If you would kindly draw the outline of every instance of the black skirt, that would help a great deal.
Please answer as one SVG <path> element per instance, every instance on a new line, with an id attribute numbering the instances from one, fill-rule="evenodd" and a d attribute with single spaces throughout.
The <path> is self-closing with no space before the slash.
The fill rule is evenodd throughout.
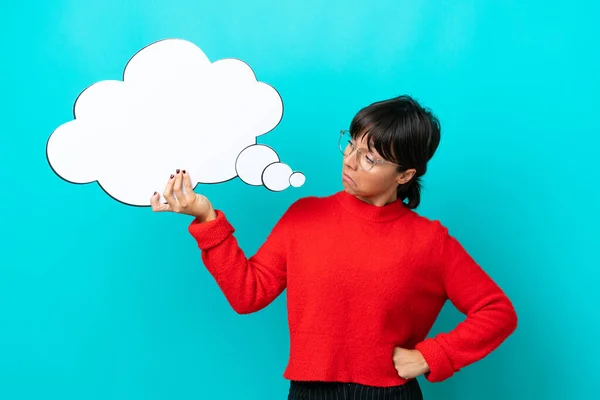
<path id="1" fill-rule="evenodd" d="M 370 386 L 353 383 L 331 382 L 320 382 L 290 381 L 290 386 L 288 400 L 394 400 L 422 400 L 423 396 L 417 379 L 411 379 L 402 385 L 390 387 L 380 387 Z"/>

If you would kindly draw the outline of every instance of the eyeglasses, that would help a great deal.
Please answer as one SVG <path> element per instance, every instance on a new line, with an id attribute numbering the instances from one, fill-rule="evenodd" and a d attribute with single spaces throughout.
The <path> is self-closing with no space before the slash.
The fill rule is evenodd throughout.
<path id="1" fill-rule="evenodd" d="M 398 166 L 400 165 L 389 161 L 376 158 L 364 148 L 358 148 L 353 141 L 349 130 L 341 130 L 338 143 L 339 149 L 343 156 L 350 156 L 356 149 L 356 160 L 359 166 L 363 171 L 368 172 L 377 164 L 389 164 Z"/>

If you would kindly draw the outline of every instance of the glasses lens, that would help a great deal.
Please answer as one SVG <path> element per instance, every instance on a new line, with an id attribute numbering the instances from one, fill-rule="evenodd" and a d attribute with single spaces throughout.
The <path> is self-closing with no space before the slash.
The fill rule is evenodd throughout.
<path id="1" fill-rule="evenodd" d="M 361 168 L 365 171 L 370 171 L 373 167 L 375 163 L 373 158 L 372 155 L 366 152 L 361 152 L 360 156 L 359 154 Z"/>
<path id="2" fill-rule="evenodd" d="M 340 134 L 339 142 L 338 146 L 340 151 L 343 155 L 348 155 L 351 151 L 352 147 L 350 146 L 351 136 L 349 132 L 348 131 L 344 131 L 344 132 Z"/>

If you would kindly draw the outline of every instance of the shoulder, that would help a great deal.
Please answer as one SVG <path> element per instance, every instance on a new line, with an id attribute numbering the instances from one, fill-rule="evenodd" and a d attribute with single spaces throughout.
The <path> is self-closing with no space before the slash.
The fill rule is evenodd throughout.
<path id="1" fill-rule="evenodd" d="M 449 234 L 449 229 L 438 219 L 436 219 L 422 215 L 412 209 L 410 213 L 412 222 L 420 237 L 427 240 L 427 239 L 434 242 L 439 241 L 443 241 Z"/>
<path id="2" fill-rule="evenodd" d="M 470 255 L 454 232 L 452 228 L 445 225 L 438 219 L 433 219 L 421 216 L 417 216 L 421 227 L 420 230 L 423 244 L 431 249 L 432 256 L 435 256 L 442 264 L 446 264 L 453 260 L 459 259 L 463 260 L 470 259 Z"/>
<path id="3" fill-rule="evenodd" d="M 294 201 L 287 209 L 286 214 L 304 213 L 313 213 L 324 208 L 326 208 L 335 203 L 334 195 L 329 195 L 325 196 L 310 196 L 302 197 Z"/>
<path id="4" fill-rule="evenodd" d="M 312 224 L 330 214 L 336 202 L 333 195 L 329 195 L 327 196 L 310 196 L 298 198 L 292 202 L 284 213 L 281 218 L 282 222 L 298 227 L 303 225 Z"/>

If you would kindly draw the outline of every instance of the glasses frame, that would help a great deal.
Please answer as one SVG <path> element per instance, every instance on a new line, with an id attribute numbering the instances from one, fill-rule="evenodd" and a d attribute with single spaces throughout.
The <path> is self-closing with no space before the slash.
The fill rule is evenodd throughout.
<path id="1" fill-rule="evenodd" d="M 359 148 L 354 144 L 350 141 L 343 149 L 342 146 L 342 139 L 345 134 L 351 135 L 349 130 L 341 130 L 340 135 L 338 139 L 338 147 L 340 151 L 344 157 L 349 157 L 356 150 L 355 156 L 357 164 L 364 172 L 368 172 L 373 169 L 376 165 L 381 164 L 388 164 L 397 166 L 401 168 L 401 165 L 396 163 L 381 159 L 378 158 L 374 159 L 372 164 L 370 164 L 370 168 L 366 169 L 362 166 L 362 162 L 360 160 L 363 152 L 369 152 L 368 150 L 363 148 Z M 348 154 L 345 154 L 345 150 L 349 145 L 351 148 L 351 150 Z"/>

